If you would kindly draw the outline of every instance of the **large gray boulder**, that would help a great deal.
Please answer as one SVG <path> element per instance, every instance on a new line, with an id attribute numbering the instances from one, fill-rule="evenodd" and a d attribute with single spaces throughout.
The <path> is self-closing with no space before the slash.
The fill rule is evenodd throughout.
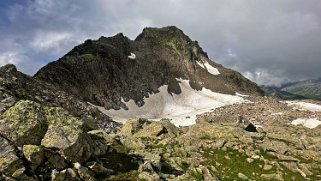
<path id="1" fill-rule="evenodd" d="M 20 101 L 0 115 L 0 132 L 2 136 L 15 143 L 16 146 L 22 146 L 28 144 L 35 145 L 39 145 L 41 141 L 47 130 L 46 119 L 42 110 L 40 104 L 31 101 L 25 100 L 24 101 Z"/>
<path id="2" fill-rule="evenodd" d="M 69 161 L 74 162 L 78 162 L 82 163 L 86 161 L 91 155 L 93 151 L 92 146 L 93 141 L 84 131 L 85 123 L 81 120 L 79 120 L 72 116 L 67 113 L 67 112 L 60 108 L 50 108 L 46 110 L 47 114 L 46 115 L 49 126 L 47 131 L 44 137 L 41 142 L 41 145 L 48 148 L 55 148 L 59 150 L 59 153 Z"/>

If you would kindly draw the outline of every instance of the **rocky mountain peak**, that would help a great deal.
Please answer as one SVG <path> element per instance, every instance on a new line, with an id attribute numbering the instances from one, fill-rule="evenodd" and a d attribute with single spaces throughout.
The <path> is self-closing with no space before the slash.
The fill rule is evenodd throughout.
<path id="1" fill-rule="evenodd" d="M 10 73 L 17 72 L 17 69 L 15 65 L 11 64 L 6 64 L 8 65 L 5 65 L 1 67 L 0 68 L 0 72 Z"/>
<path id="2" fill-rule="evenodd" d="M 189 39 L 184 33 L 184 32 L 175 26 L 166 26 L 168 27 L 158 28 L 148 27 L 144 28 L 142 33 L 141 34 L 137 36 L 136 41 L 149 40 L 153 41 L 162 40 L 167 40 L 181 38 L 185 39 Z"/>
<path id="3" fill-rule="evenodd" d="M 194 60 L 198 58 L 204 57 L 208 58 L 207 53 L 202 50 L 197 41 L 192 41 L 188 36 L 184 34 L 184 32 L 175 26 L 167 26 L 169 27 L 157 28 L 145 28 L 141 34 L 135 39 L 135 41 L 152 46 L 160 47 L 175 51 L 176 53 L 180 54 L 188 52 L 192 57 L 189 58 L 193 60 Z"/>
<path id="4" fill-rule="evenodd" d="M 126 108 L 122 102 L 122 98 L 126 101 L 133 100 L 140 106 L 144 105 L 144 98 L 151 94 L 159 92 L 159 88 L 164 85 L 168 85 L 168 92 L 177 94 L 181 93 L 177 80 L 180 78 L 190 81 L 190 85 L 193 89 L 200 90 L 204 87 L 216 92 L 231 94 L 235 94 L 236 91 L 246 93 L 263 94 L 256 84 L 251 82 L 238 73 L 234 71 L 227 69 L 222 66 L 211 61 L 196 41 L 193 41 L 179 29 L 173 26 L 161 28 L 145 28 L 141 34 L 133 41 L 129 39 L 121 33 L 111 37 L 102 37 L 97 40 L 88 40 L 76 47 L 67 54 L 57 61 L 49 64 L 38 71 L 35 77 L 53 84 L 72 94 L 79 96 L 84 100 L 103 107 L 107 109 L 115 109 Z M 208 68 L 214 71 L 214 74 L 209 71 Z"/>

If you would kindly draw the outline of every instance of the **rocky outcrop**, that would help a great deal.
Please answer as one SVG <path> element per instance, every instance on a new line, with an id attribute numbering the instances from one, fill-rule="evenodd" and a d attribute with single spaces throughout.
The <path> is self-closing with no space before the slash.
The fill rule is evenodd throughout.
<path id="1" fill-rule="evenodd" d="M 18 71 L 14 65 L 7 65 L 0 68 L 0 114 L 5 112 L 9 108 L 13 106 L 17 101 L 22 100 L 30 100 L 36 103 L 47 106 L 52 107 L 61 107 L 68 111 L 72 115 L 80 119 L 89 120 L 94 120 L 100 129 L 106 129 L 104 130 L 114 131 L 119 128 L 119 124 L 115 123 L 107 116 L 99 112 L 96 108 L 91 106 L 87 103 L 83 101 L 76 96 L 70 94 L 48 83 L 43 81 L 37 80 Z M 19 112 L 16 112 L 11 115 L 14 115 Z"/>
<path id="2" fill-rule="evenodd" d="M 23 177 L 28 177 L 36 179 L 45 179 L 50 178 L 50 171 L 55 169 L 59 170 L 68 168 L 70 163 L 78 162 L 82 163 L 88 160 L 92 155 L 94 148 L 91 144 L 94 142 L 86 132 L 91 128 L 86 125 L 86 121 L 77 119 L 61 108 L 57 107 L 46 107 L 32 101 L 23 100 L 17 102 L 0 115 L 0 137 L 1 147 L 0 151 L 1 155 L 1 173 L 8 177 L 19 179 Z"/>

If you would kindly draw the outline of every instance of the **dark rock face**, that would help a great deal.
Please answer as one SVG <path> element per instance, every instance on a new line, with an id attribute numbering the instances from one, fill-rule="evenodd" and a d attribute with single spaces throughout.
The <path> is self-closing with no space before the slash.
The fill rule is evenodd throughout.
<path id="1" fill-rule="evenodd" d="M 39 70 L 35 77 L 58 86 L 67 92 L 80 97 L 84 100 L 97 105 L 103 106 L 108 109 L 113 108 L 115 109 L 126 108 L 121 102 L 121 97 L 126 101 L 132 99 L 139 105 L 144 105 L 143 98 L 150 93 L 157 93 L 160 86 L 169 84 L 168 93 L 180 94 L 180 89 L 176 78 L 181 78 L 190 80 L 190 85 L 195 89 L 207 88 L 217 92 L 232 94 L 236 91 L 251 94 L 261 95 L 262 92 L 257 85 L 249 81 L 240 74 L 236 72 L 225 68 L 211 61 L 196 41 L 193 41 L 180 30 L 175 27 L 166 27 L 164 28 L 145 28 L 141 34 L 133 41 L 129 39 L 121 34 L 109 38 L 103 37 L 97 40 L 88 40 L 75 48 L 59 60 L 51 63 Z M 198 65 L 207 62 L 218 69 L 221 74 L 217 75 L 212 75 Z M 133 52 L 137 58 L 131 60 L 128 56 Z"/>

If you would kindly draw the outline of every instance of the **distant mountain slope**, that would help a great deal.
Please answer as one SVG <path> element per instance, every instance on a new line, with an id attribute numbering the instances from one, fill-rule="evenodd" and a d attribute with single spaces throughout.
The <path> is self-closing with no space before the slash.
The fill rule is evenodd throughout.
<path id="1" fill-rule="evenodd" d="M 264 87 L 263 85 L 262 89 L 266 92 L 266 94 L 276 97 L 284 99 L 312 99 L 321 100 L 321 78 L 319 79 L 313 80 L 309 80 L 296 82 L 285 84 L 280 87 Z"/>
<path id="2" fill-rule="evenodd" d="M 319 79 L 313 80 L 309 80 L 297 82 L 289 84 L 283 85 L 280 89 L 283 91 L 302 96 L 312 99 L 316 99 L 321 100 L 321 78 Z"/>
<path id="3" fill-rule="evenodd" d="M 267 95 L 277 98 L 286 100 L 303 99 L 308 99 L 308 98 L 303 96 L 294 94 L 284 91 L 280 90 L 280 88 L 276 87 L 262 86 L 261 88 L 265 91 L 266 95 Z"/>

